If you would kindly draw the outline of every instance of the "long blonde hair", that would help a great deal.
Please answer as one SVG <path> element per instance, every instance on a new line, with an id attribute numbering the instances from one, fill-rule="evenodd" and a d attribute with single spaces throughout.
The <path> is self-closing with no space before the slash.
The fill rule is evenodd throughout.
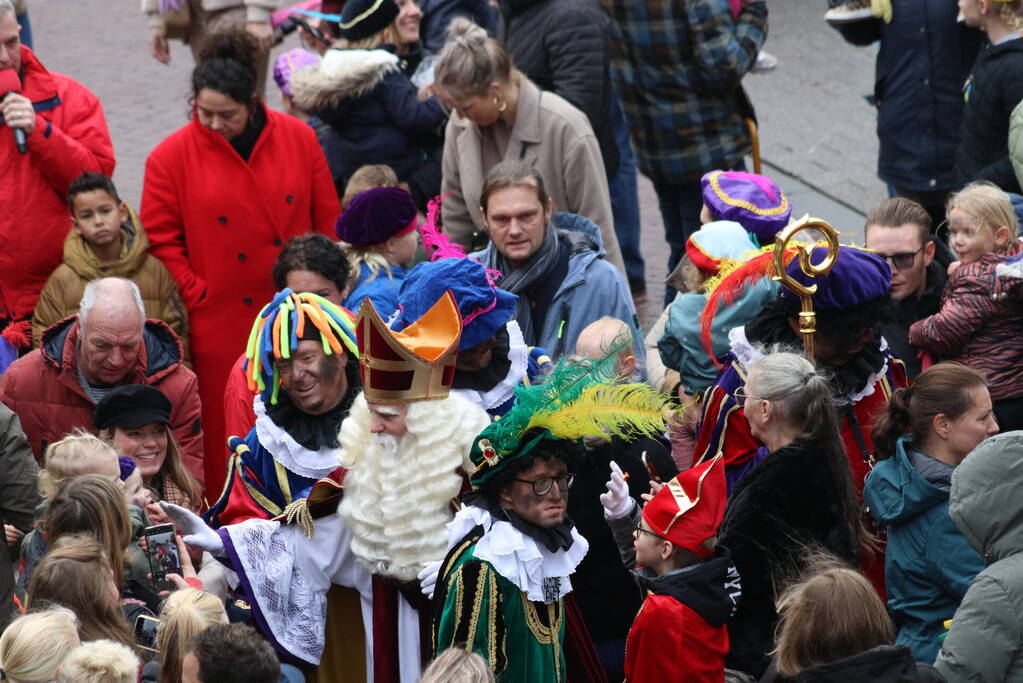
<path id="1" fill-rule="evenodd" d="M 109 639 L 134 648 L 134 640 L 121 611 L 119 602 L 110 601 L 107 572 L 111 570 L 110 564 L 100 544 L 93 537 L 82 535 L 60 537 L 34 570 L 28 586 L 27 605 L 30 608 L 60 605 L 72 610 L 79 619 L 79 636 L 82 641 Z"/>
<path id="2" fill-rule="evenodd" d="M 193 636 L 213 624 L 228 624 L 228 618 L 222 601 L 212 594 L 191 588 L 175 591 L 164 603 L 160 613 L 160 622 L 157 628 L 157 642 L 159 646 L 160 680 L 164 683 L 180 683 L 182 674 L 182 664 L 186 645 Z"/>
<path id="3" fill-rule="evenodd" d="M 118 470 L 117 453 L 113 447 L 96 436 L 77 428 L 65 437 L 49 445 L 44 453 L 44 468 L 40 472 L 37 485 L 39 491 L 46 499 L 51 500 L 55 497 L 59 489 L 68 481 L 75 477 L 86 474 L 95 474 L 103 464 L 110 465 L 113 471 Z"/>
<path id="4" fill-rule="evenodd" d="M 777 601 L 779 617 L 775 654 L 779 673 L 790 678 L 807 668 L 834 662 L 879 646 L 892 644 L 894 637 L 894 628 L 883 603 L 870 583 L 863 575 L 832 558 L 829 563 L 815 562 L 820 571 L 786 590 Z"/>
<path id="5" fill-rule="evenodd" d="M 131 521 L 123 494 L 115 484 L 102 476 L 90 474 L 77 477 L 66 484 L 51 502 L 39 525 L 51 545 L 63 536 L 71 534 L 86 534 L 94 538 L 104 549 L 108 562 L 113 569 L 118 586 L 123 584 L 123 569 L 125 549 L 131 540 Z"/>
<path id="6" fill-rule="evenodd" d="M 12 683 L 48 683 L 54 680 L 58 669 L 73 649 L 80 645 L 77 620 L 73 612 L 65 607 L 55 607 L 28 613 L 14 619 L 0 637 L 0 667 L 4 672 L 6 680 Z"/>

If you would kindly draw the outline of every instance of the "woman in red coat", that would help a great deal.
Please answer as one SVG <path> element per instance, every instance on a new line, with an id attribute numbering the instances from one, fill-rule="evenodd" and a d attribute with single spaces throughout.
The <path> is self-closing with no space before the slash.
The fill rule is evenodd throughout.
<path id="1" fill-rule="evenodd" d="M 207 490 L 216 492 L 224 479 L 227 451 L 224 429 L 223 396 L 228 373 L 244 347 L 254 317 L 275 292 L 270 270 L 282 245 L 288 238 L 311 231 L 332 235 L 340 207 L 328 167 L 313 129 L 297 119 L 266 109 L 256 90 L 257 44 L 242 30 L 212 34 L 204 47 L 192 76 L 194 107 L 193 120 L 160 143 L 147 159 L 140 216 L 150 239 L 152 253 L 166 265 L 177 282 L 189 313 L 194 370 L 198 376 L 205 434 L 205 469 Z"/>

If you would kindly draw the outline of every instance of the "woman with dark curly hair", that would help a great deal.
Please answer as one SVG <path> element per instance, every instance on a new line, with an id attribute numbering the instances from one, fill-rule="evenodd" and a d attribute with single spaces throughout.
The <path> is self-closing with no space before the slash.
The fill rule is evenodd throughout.
<path id="1" fill-rule="evenodd" d="M 224 479 L 226 455 L 222 398 L 228 374 L 244 346 L 251 320 L 275 292 L 270 272 L 283 241 L 311 230 L 330 235 L 340 210 L 336 192 L 322 151 L 312 129 L 296 119 L 267 109 L 258 93 L 256 78 L 259 44 L 245 31 L 227 31 L 209 35 L 192 76 L 192 120 L 160 143 L 147 160 L 140 216 L 152 243 L 152 253 L 166 265 L 177 282 L 189 314 L 193 336 L 192 359 L 199 381 L 205 436 L 207 490 L 217 490 Z"/>

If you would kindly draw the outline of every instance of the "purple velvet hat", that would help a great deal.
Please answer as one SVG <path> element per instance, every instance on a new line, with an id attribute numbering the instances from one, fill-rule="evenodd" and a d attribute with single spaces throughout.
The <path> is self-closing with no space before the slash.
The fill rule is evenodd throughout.
<path id="1" fill-rule="evenodd" d="M 408 192 L 400 188 L 378 187 L 359 193 L 337 220 L 336 233 L 339 239 L 356 247 L 369 246 L 382 243 L 393 237 L 405 234 L 415 229 L 418 224 L 416 203 Z"/>
<path id="2" fill-rule="evenodd" d="M 766 246 L 774 240 L 775 235 L 787 226 L 791 213 L 791 207 L 787 197 L 773 181 L 765 176 L 745 172 L 716 170 L 705 174 L 701 180 L 703 202 L 707 206 L 715 220 L 731 220 L 740 224 L 757 239 L 760 246 Z"/>
<path id="3" fill-rule="evenodd" d="M 810 278 L 801 269 L 797 257 L 792 260 L 785 269 L 795 280 L 807 286 L 817 284 L 817 289 L 812 298 L 814 309 L 834 311 L 852 307 L 882 296 L 889 292 L 891 280 L 891 272 L 886 261 L 872 252 L 850 246 L 841 245 L 834 265 L 824 277 Z M 811 263 L 821 263 L 827 255 L 827 246 L 817 246 L 812 250 Z M 788 298 L 798 298 L 795 294 L 782 285 L 781 296 Z"/>
<path id="4" fill-rule="evenodd" d="M 275 62 L 273 70 L 273 78 L 283 94 L 290 97 L 293 93 L 290 84 L 292 76 L 297 70 L 318 65 L 319 57 L 308 51 L 297 47 L 280 55 Z"/>

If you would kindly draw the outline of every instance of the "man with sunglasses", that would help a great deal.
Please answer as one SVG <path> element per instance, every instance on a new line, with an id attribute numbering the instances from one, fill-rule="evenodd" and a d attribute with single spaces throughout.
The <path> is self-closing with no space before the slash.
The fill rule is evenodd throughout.
<path id="1" fill-rule="evenodd" d="M 883 201 L 872 209 L 867 217 L 865 231 L 867 247 L 886 260 L 892 272 L 890 295 L 893 302 L 891 320 L 881 323 L 880 330 L 892 350 L 904 362 L 909 379 L 913 379 L 921 370 L 921 362 L 916 348 L 909 343 L 908 330 L 912 324 L 937 312 L 940 306 L 940 297 L 945 285 L 947 260 L 942 258 L 945 251 L 931 236 L 931 219 L 924 207 L 908 199 L 897 197 Z"/>

